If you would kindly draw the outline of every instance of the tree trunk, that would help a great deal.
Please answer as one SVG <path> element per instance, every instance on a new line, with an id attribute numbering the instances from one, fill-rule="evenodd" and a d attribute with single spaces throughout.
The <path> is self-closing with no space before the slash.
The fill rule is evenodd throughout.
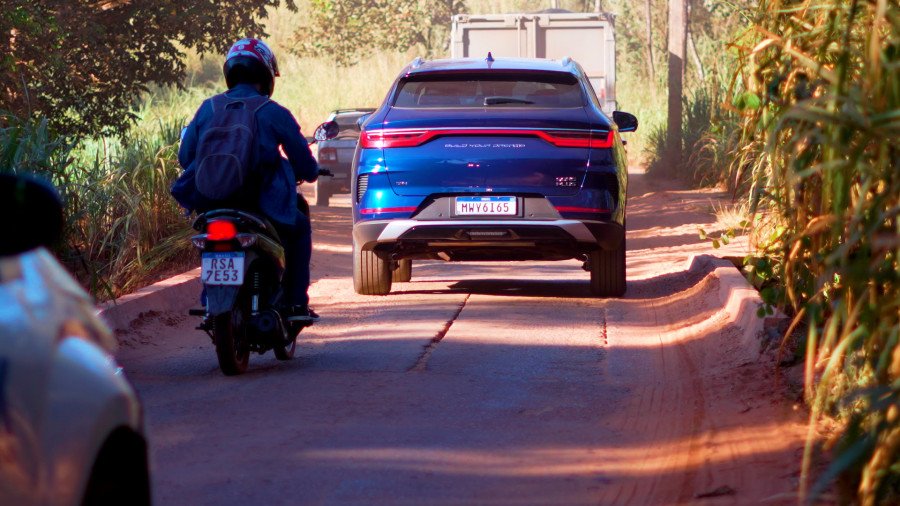
<path id="1" fill-rule="evenodd" d="M 653 44 L 652 21 L 652 0 L 646 0 L 646 27 L 647 49 L 647 55 L 649 78 L 654 91 L 656 90 L 655 82 L 655 64 L 653 54 Z"/>
<path id="2" fill-rule="evenodd" d="M 688 36 L 688 49 L 691 55 L 698 77 L 701 82 L 705 81 L 705 70 L 701 59 L 695 45 L 693 35 L 689 29 Z"/>
<path id="3" fill-rule="evenodd" d="M 686 48 L 687 44 L 687 33 L 688 17 L 686 0 L 669 0 L 668 19 L 668 113 L 667 136 L 667 159 L 666 166 L 673 175 L 682 159 L 682 125 L 683 107 L 682 103 Z"/>
<path id="4" fill-rule="evenodd" d="M 687 30 L 687 47 L 693 61 L 698 77 L 701 82 L 705 81 L 705 69 L 694 42 L 693 31 L 688 23 Z M 688 19 L 690 19 L 693 0 L 688 0 Z"/>

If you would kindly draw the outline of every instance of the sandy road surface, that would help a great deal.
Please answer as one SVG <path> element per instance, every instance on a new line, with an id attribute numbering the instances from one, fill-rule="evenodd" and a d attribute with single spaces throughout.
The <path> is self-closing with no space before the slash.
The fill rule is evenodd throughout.
<path id="1" fill-rule="evenodd" d="M 629 284 L 626 298 L 606 301 L 589 297 L 587 275 L 577 262 L 474 264 L 416 263 L 412 283 L 399 284 L 389 297 L 362 297 L 352 292 L 348 209 L 316 209 L 313 301 L 324 320 L 301 335 L 296 360 L 280 364 L 271 355 L 251 357 L 251 370 L 244 376 L 228 379 L 219 373 L 209 338 L 194 329 L 195 321 L 176 313 L 155 313 L 138 322 L 122 338 L 120 359 L 143 398 L 152 453 L 154 491 L 157 504 L 725 504 L 790 504 L 803 432 L 799 415 L 775 388 L 770 364 L 751 359 L 738 343 L 741 332 L 715 295 L 718 281 L 702 268 L 686 271 L 686 258 L 707 248 L 697 238 L 697 226 L 713 227 L 709 201 L 722 196 L 710 191 L 672 190 L 633 174 L 629 207 Z"/>

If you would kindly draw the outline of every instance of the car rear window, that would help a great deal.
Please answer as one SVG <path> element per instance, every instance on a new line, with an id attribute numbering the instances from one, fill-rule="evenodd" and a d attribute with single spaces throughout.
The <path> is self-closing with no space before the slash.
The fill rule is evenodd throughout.
<path id="1" fill-rule="evenodd" d="M 557 72 L 507 74 L 487 73 L 424 74 L 410 76 L 401 82 L 392 106 L 406 108 L 445 108 L 524 107 L 562 108 L 582 107 L 584 103 L 583 93 L 575 76 L 567 73 Z"/>
<path id="2" fill-rule="evenodd" d="M 364 113 L 358 114 L 340 114 L 335 117 L 334 121 L 338 124 L 339 128 L 338 138 L 358 137 L 360 132 L 357 121 Z"/>

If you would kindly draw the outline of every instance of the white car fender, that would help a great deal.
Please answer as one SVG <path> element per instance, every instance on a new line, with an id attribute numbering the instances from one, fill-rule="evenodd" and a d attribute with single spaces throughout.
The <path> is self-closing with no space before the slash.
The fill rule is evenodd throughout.
<path id="1" fill-rule="evenodd" d="M 43 420 L 42 441 L 47 460 L 51 499 L 49 503 L 55 505 L 79 505 L 86 488 L 89 472 L 107 437 L 118 428 L 127 428 L 138 434 L 142 433 L 142 414 L 136 395 L 112 356 L 94 342 L 79 336 L 67 336 L 62 338 L 56 349 L 52 371 L 48 386 L 48 409 Z M 92 414 L 84 417 L 77 416 L 79 412 Z"/>
<path id="2" fill-rule="evenodd" d="M 0 359 L 5 362 L 0 383 L 0 413 L 6 420 L 0 420 L 0 460 L 6 444 L 16 445 L 11 450 L 18 456 L 0 476 L 0 496 L 16 499 L 19 504 L 80 506 L 94 460 L 107 437 L 121 426 L 142 435 L 141 411 L 137 397 L 113 357 L 117 342 L 98 315 L 92 299 L 46 249 L 39 248 L 15 257 L 0 259 L 0 327 L 4 332 L 0 344 Z"/>

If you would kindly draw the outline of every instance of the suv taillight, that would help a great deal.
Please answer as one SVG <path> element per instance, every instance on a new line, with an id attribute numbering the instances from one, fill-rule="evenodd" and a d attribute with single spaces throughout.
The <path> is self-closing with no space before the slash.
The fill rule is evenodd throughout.
<path id="1" fill-rule="evenodd" d="M 425 143 L 434 137 L 434 131 L 422 130 L 390 129 L 380 129 L 361 132 L 360 140 L 360 147 L 380 149 L 387 148 L 414 147 Z"/>
<path id="2" fill-rule="evenodd" d="M 360 138 L 360 147 L 377 149 L 411 147 L 422 145 L 438 137 L 457 136 L 530 137 L 537 137 L 558 147 L 587 148 L 611 148 L 614 141 L 614 132 L 609 131 L 575 130 L 543 130 L 521 129 L 488 129 L 474 128 L 472 129 L 433 129 L 429 130 L 413 129 L 376 129 L 362 132 Z"/>

